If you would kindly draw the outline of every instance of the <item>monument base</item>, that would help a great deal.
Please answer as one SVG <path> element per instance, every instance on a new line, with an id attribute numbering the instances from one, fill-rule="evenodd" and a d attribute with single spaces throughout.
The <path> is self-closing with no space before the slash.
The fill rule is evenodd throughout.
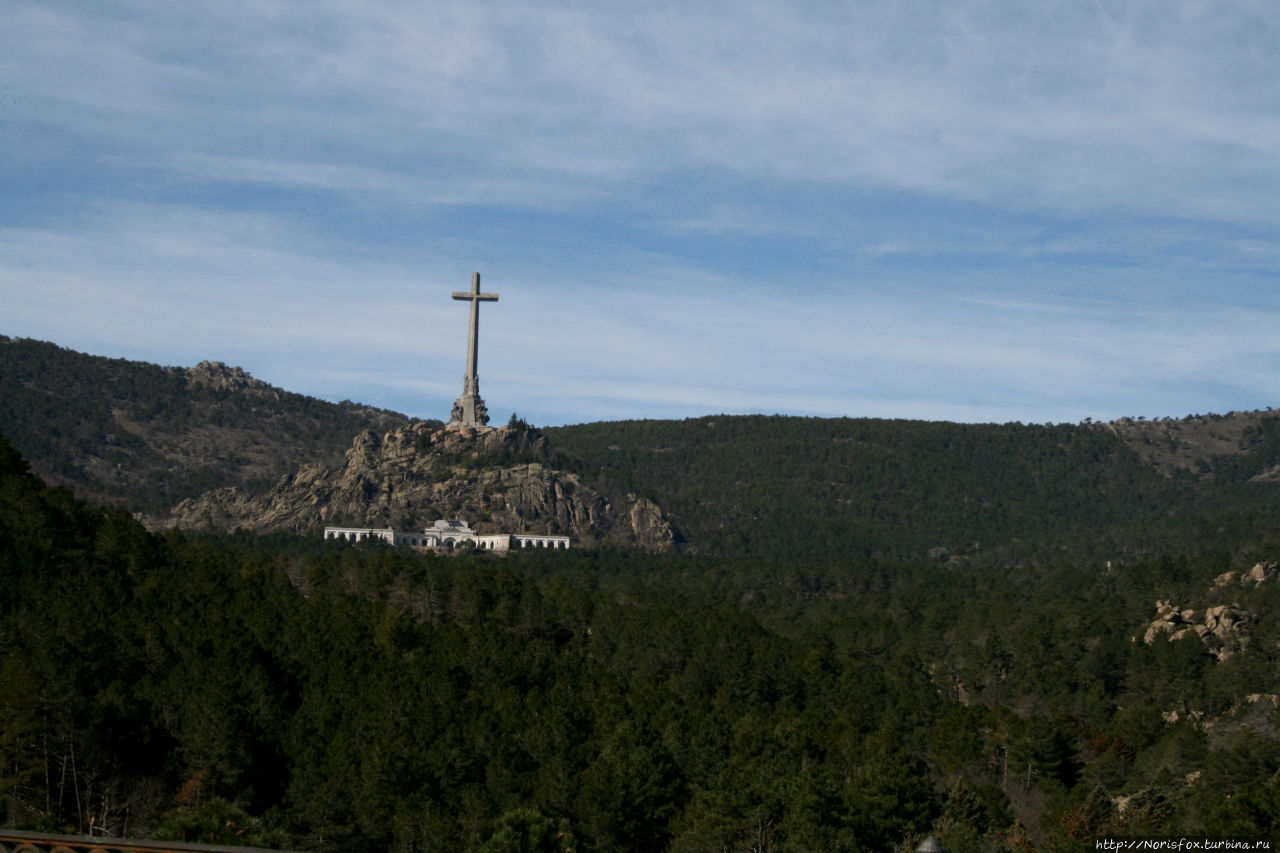
<path id="1" fill-rule="evenodd" d="M 489 416 L 484 402 L 478 393 L 470 393 L 465 392 L 454 403 L 448 424 L 448 428 L 483 427 L 489 423 Z"/>

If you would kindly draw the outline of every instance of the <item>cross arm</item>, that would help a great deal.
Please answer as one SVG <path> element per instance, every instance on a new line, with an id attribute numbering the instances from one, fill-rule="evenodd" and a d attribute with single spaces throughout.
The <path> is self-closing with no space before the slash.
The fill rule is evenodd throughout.
<path id="1" fill-rule="evenodd" d="M 485 301 L 498 301 L 499 297 L 498 294 L 482 293 L 475 293 L 469 292 L 453 292 L 451 297 L 455 300 L 464 300 L 468 301 L 472 300 Z"/>

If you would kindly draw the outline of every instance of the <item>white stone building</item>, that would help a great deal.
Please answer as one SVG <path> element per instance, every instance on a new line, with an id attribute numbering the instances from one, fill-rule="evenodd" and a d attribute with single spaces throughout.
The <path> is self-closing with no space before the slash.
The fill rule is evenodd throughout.
<path id="1" fill-rule="evenodd" d="M 456 519 L 441 519 L 422 531 L 399 531 L 388 528 L 339 527 L 327 526 L 324 532 L 325 539 L 342 540 L 353 542 L 371 539 L 381 539 L 389 544 L 425 548 L 452 548 L 464 546 L 468 543 L 480 550 L 505 551 L 515 548 L 539 548 L 566 549 L 570 547 L 570 537 L 558 535 L 523 533 L 478 534 L 463 521 Z"/>

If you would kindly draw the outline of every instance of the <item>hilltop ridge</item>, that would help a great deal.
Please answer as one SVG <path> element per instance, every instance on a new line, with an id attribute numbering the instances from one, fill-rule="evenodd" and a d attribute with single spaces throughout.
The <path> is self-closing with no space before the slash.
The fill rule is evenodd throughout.
<path id="1" fill-rule="evenodd" d="M 163 514 L 180 501 L 214 488 L 233 486 L 250 491 L 260 490 L 303 464 L 341 459 L 352 435 L 366 429 L 385 430 L 408 423 L 407 416 L 347 401 L 335 404 L 276 388 L 237 368 L 209 360 L 187 369 L 83 354 L 45 342 L 0 336 L 0 430 L 46 481 L 70 488 L 78 497 L 98 503 L 119 504 L 147 514 Z"/>
<path id="2" fill-rule="evenodd" d="M 1181 419 L 1167 418 L 1148 419 L 1127 417 L 1095 425 L 1113 431 L 1145 462 L 1168 476 L 1187 471 L 1200 475 L 1212 475 L 1215 461 L 1246 454 L 1256 449 L 1263 439 L 1265 420 L 1276 417 L 1276 412 L 1269 408 L 1261 411 L 1230 412 L 1225 414 L 1193 414 Z M 1253 477 L 1259 481 L 1280 479 L 1280 466 L 1271 466 Z"/>
<path id="3" fill-rule="evenodd" d="M 1164 422 L 1126 425 L 1003 425 L 844 418 L 823 419 L 776 416 L 716 416 L 674 421 L 626 421 L 547 429 L 548 437 L 588 481 L 611 481 L 655 499 L 694 549 L 711 553 L 820 560 L 841 557 L 960 560 L 1015 564 L 1068 552 L 1085 559 L 1119 560 L 1178 541 L 1212 541 L 1228 516 L 1232 524 L 1266 529 L 1280 495 L 1268 475 L 1280 461 L 1280 418 L 1265 412 L 1194 422 L 1160 445 Z M 1205 432 L 1232 429 L 1231 443 L 1206 446 Z"/>
<path id="4" fill-rule="evenodd" d="M 1233 549 L 1242 540 L 1272 537 L 1280 496 L 1280 416 L 1270 410 L 1166 419 L 1073 424 L 964 424 L 885 419 L 723 415 L 665 421 L 618 421 L 531 430 L 526 427 L 471 434 L 441 431 L 442 424 L 346 402 L 333 404 L 281 390 L 218 361 L 178 369 L 85 355 L 36 341 L 0 337 L 0 429 L 42 477 L 94 502 L 122 504 L 154 525 L 305 531 L 328 523 L 429 524 L 437 517 L 463 516 L 483 531 L 490 523 L 569 533 L 586 543 L 615 542 L 740 557 L 816 561 L 868 558 L 1016 565 L 1068 555 L 1087 560 L 1122 561 L 1176 546 Z"/>
<path id="5" fill-rule="evenodd" d="M 229 486 L 180 503 L 163 525 L 190 528 L 237 528 L 249 531 L 288 530 L 305 533 L 321 524 L 421 528 L 438 518 L 463 517 L 480 533 L 515 530 L 568 535 L 584 545 L 611 543 L 664 551 L 673 545 L 674 533 L 654 502 L 631 494 L 614 500 L 583 484 L 577 474 L 556 470 L 548 464 L 547 442 L 541 432 L 522 423 L 485 431 L 443 429 L 418 421 L 380 435 L 369 429 L 357 435 L 340 465 L 310 464 L 282 477 L 266 494 L 254 495 Z"/>

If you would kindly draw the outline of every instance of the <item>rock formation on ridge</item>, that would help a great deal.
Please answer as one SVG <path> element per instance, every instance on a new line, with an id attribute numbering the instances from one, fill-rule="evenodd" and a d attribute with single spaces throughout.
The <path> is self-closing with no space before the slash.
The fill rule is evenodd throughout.
<path id="1" fill-rule="evenodd" d="M 413 423 L 379 436 L 371 430 L 357 435 L 340 466 L 310 465 L 280 479 L 265 495 L 253 496 L 233 487 L 218 489 L 176 506 L 167 524 L 184 528 L 236 528 L 257 532 L 273 530 L 309 531 L 326 524 L 418 529 L 438 518 L 463 518 L 478 532 L 538 532 L 567 534 L 583 544 L 615 543 L 662 551 L 674 543 L 673 530 L 653 501 L 632 495 L 613 501 L 582 483 L 578 475 L 549 467 L 546 440 L 539 431 L 520 425 L 491 430 L 445 430 L 428 423 Z"/>

